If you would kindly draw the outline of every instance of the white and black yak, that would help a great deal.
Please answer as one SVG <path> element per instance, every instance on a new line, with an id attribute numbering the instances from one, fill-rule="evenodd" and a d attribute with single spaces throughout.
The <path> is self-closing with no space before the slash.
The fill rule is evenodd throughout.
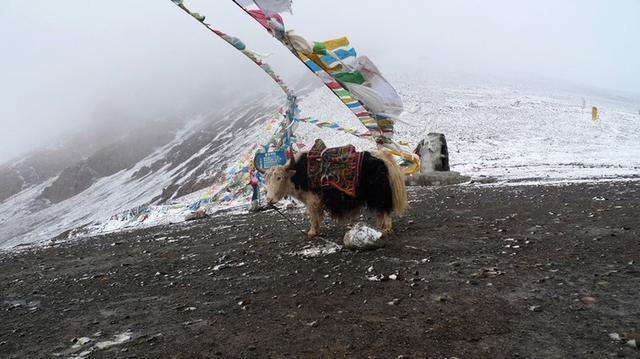
<path id="1" fill-rule="evenodd" d="M 389 234 L 392 229 L 392 215 L 400 215 L 407 208 L 407 196 L 404 176 L 400 168 L 391 157 L 377 151 L 356 152 L 351 146 L 351 152 L 358 155 L 357 162 L 342 162 L 342 167 L 355 176 L 352 191 L 348 191 L 325 180 L 335 174 L 331 172 L 331 165 L 327 165 L 327 152 L 344 148 L 328 149 L 317 156 L 309 155 L 314 151 L 300 153 L 285 166 L 274 166 L 265 171 L 267 198 L 269 204 L 273 205 L 289 195 L 305 203 L 310 219 L 309 239 L 317 236 L 326 211 L 333 218 L 340 221 L 352 219 L 359 214 L 360 209 L 365 207 L 377 215 L 377 227 Z M 324 171 L 319 175 L 314 175 L 312 167 L 315 162 L 322 163 L 323 159 L 325 164 Z"/>

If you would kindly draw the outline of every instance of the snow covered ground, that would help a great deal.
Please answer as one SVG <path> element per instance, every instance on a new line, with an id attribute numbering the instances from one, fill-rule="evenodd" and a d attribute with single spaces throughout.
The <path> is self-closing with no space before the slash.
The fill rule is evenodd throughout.
<path id="1" fill-rule="evenodd" d="M 640 175 L 640 104 L 629 100 L 599 98 L 568 93 L 553 93 L 496 85 L 475 86 L 428 83 L 400 76 L 391 79 L 403 97 L 406 110 L 397 126 L 397 138 L 414 144 L 431 132 L 445 133 L 449 145 L 451 169 L 473 177 L 488 176 L 497 178 L 501 184 L 527 181 L 544 182 L 591 181 Z M 113 214 L 144 204 L 158 195 L 181 168 L 162 171 L 141 181 L 131 181 L 133 173 L 162 155 L 197 127 L 186 128 L 171 144 L 160 149 L 133 168 L 102 179 L 83 193 L 55 205 L 40 204 L 35 198 L 49 182 L 24 191 L 0 204 L 0 250 L 20 245 L 42 243 L 66 230 L 89 224 L 81 234 L 90 234 L 183 221 L 189 206 L 209 190 L 204 190 L 175 200 L 169 205 L 151 207 L 145 222 L 135 221 L 108 220 Z M 326 89 L 320 88 L 301 100 L 301 115 L 339 123 L 345 127 L 363 129 L 356 118 Z M 252 127 L 238 132 L 220 133 L 230 140 L 212 156 L 231 162 L 243 153 L 251 143 L 263 143 L 269 135 L 264 131 L 266 119 L 252 122 Z M 360 149 L 372 148 L 372 142 L 328 129 L 321 129 L 309 124 L 301 123 L 297 131 L 298 137 L 309 146 L 317 138 L 322 138 L 329 145 L 355 144 Z M 243 199 L 226 206 L 243 212 L 247 201 Z M 591 119 L 591 105 L 599 107 L 600 119 L 594 123 Z M 582 98 L 586 98 L 586 108 L 582 107 Z"/>
<path id="2" fill-rule="evenodd" d="M 542 180 L 569 180 L 640 175 L 640 103 L 630 103 L 584 96 L 587 108 L 582 108 L 582 96 L 570 94 L 541 94 L 535 91 L 494 86 L 486 87 L 427 85 L 397 80 L 398 88 L 404 100 L 406 110 L 396 128 L 398 138 L 414 144 L 431 132 L 445 133 L 448 142 L 452 169 L 471 176 L 491 176 L 508 181 L 531 179 Z M 330 102 L 330 95 L 323 91 L 317 91 L 304 101 L 301 107 L 304 113 L 315 113 L 320 118 L 340 119 L 350 127 L 358 127 L 358 121 L 342 108 L 322 105 Z M 352 141 L 352 137 L 327 130 L 319 131 L 334 144 Z M 591 105 L 599 107 L 600 118 L 596 123 L 591 120 Z M 307 141 L 316 134 L 309 131 L 301 131 Z M 362 147 L 367 147 L 369 142 L 359 141 Z"/>

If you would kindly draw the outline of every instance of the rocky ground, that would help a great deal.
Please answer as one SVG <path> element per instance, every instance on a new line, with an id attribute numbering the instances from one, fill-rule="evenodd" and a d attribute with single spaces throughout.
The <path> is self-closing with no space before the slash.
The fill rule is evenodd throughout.
<path id="1" fill-rule="evenodd" d="M 550 358 L 640 357 L 640 317 L 640 181 L 558 186 L 469 186 L 412 189 L 410 211 L 395 223 L 396 232 L 382 249 L 364 252 L 341 250 L 330 242 L 340 242 L 346 227 L 328 222 L 323 239 L 310 242 L 274 212 L 220 216 L 196 222 L 109 235 L 44 248 L 0 255 L 0 358 L 77 357 L 154 358 L 235 357 L 315 357 Z M 296 223 L 307 226 L 303 214 L 289 212 Z"/>

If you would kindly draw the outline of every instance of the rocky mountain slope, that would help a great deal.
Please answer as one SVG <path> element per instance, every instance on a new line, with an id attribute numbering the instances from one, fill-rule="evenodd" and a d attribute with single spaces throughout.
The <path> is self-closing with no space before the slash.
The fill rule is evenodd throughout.
<path id="1" fill-rule="evenodd" d="M 270 134 L 264 128 L 282 102 L 282 98 L 264 95 L 238 106 L 229 106 L 176 122 L 187 125 L 148 126 L 118 137 L 99 149 L 80 151 L 62 151 L 32 156 L 4 167 L 0 172 L 0 249 L 42 241 L 84 224 L 103 222 L 116 213 L 147 203 L 169 206 L 186 206 L 217 181 L 227 166 L 234 162 L 254 144 L 264 143 Z M 475 177 L 491 176 L 505 182 L 587 180 L 636 176 L 640 173 L 640 116 L 633 100 L 592 97 L 572 93 L 543 91 L 491 84 L 479 86 L 435 82 L 402 74 L 392 79 L 404 99 L 406 110 L 397 126 L 397 137 L 414 144 L 430 132 L 444 132 L 449 143 L 452 169 Z M 361 129 L 357 120 L 325 89 L 319 88 L 301 97 L 301 114 L 325 121 L 335 121 L 346 127 Z M 318 136 L 330 145 L 352 143 L 361 149 L 372 148 L 371 142 L 350 135 L 301 123 L 296 131 L 300 141 L 309 145 Z M 582 97 L 600 108 L 600 120 L 591 122 L 590 112 L 582 107 Z M 178 217 L 164 216 L 154 224 L 182 220 Z"/>
<path id="2" fill-rule="evenodd" d="M 176 197 L 210 186 L 227 164 L 240 154 L 249 143 L 253 129 L 267 120 L 278 104 L 261 97 L 241 108 L 221 109 L 193 118 L 189 121 L 151 122 L 132 130 L 109 144 L 90 153 L 65 152 L 68 146 L 63 146 L 58 150 L 35 155 L 5 167 L 2 187 L 6 189 L 5 196 L 0 203 L 0 245 L 25 243 L 51 236 L 73 227 L 92 221 L 108 218 L 114 213 L 145 203 L 163 204 Z M 51 157 L 58 154 L 68 156 L 59 161 L 48 161 Z M 36 167 L 36 159 L 49 166 Z M 29 171 L 34 174 L 30 177 L 24 176 Z"/>

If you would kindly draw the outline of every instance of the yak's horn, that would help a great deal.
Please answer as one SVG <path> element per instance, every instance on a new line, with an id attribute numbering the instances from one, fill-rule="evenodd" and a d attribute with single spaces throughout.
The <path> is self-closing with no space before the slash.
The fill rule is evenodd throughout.
<path id="1" fill-rule="evenodd" d="M 296 163 L 294 158 L 293 155 L 287 163 L 285 167 L 287 168 L 285 169 L 291 170 L 295 169 Z"/>

